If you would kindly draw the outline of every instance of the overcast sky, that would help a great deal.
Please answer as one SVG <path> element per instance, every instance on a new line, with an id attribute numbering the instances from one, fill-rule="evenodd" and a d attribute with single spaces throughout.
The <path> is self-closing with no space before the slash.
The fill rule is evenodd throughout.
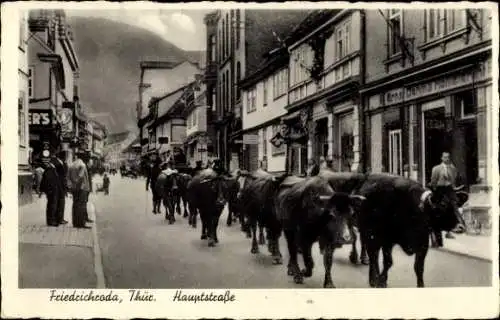
<path id="1" fill-rule="evenodd" d="M 88 16 L 101 17 L 116 21 L 119 21 L 146 29 L 162 37 L 182 49 L 187 50 L 204 50 L 206 46 L 205 33 L 205 26 L 203 22 L 203 16 L 212 10 L 182 10 L 160 9 L 156 10 L 150 9 L 144 10 L 118 9 L 116 10 L 65 10 L 69 16 Z"/>

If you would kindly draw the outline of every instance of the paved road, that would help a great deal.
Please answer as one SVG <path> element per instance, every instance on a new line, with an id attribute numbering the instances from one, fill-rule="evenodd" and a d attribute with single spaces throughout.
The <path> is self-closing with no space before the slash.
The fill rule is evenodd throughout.
<path id="1" fill-rule="evenodd" d="M 316 265 L 313 277 L 306 280 L 303 285 L 296 285 L 286 274 L 287 251 L 285 241 L 281 241 L 281 250 L 284 256 L 285 265 L 273 266 L 265 246 L 261 247 L 261 253 L 257 255 L 250 254 L 250 240 L 245 238 L 237 225 L 230 227 L 221 224 L 219 228 L 219 247 L 209 248 L 205 241 L 200 240 L 200 226 L 195 230 L 188 225 L 187 220 L 178 216 L 176 224 L 170 226 L 164 219 L 164 215 L 152 215 L 151 196 L 145 190 L 145 180 L 121 179 L 118 175 L 112 178 L 110 195 L 106 196 L 100 194 L 94 197 L 96 208 L 98 235 L 102 253 L 106 286 L 110 288 L 307 288 L 321 288 L 324 275 L 321 258 L 317 244 L 313 249 L 313 255 Z M 425 281 L 427 287 L 472 286 L 486 286 L 491 284 L 491 263 L 439 251 L 430 251 L 426 261 Z M 338 288 L 368 288 L 368 268 L 364 266 L 352 266 L 348 260 L 349 248 L 343 248 L 336 251 L 333 269 L 333 281 Z M 389 274 L 388 287 L 416 287 L 416 282 L 413 270 L 413 257 L 408 257 L 397 246 L 394 251 L 394 265 Z M 221 221 L 225 221 L 225 213 Z"/>

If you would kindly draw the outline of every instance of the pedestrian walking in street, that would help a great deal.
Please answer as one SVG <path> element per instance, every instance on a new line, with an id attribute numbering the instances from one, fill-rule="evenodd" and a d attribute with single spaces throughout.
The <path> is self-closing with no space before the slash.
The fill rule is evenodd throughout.
<path id="1" fill-rule="evenodd" d="M 85 204 L 84 208 L 85 218 L 85 222 L 86 222 L 90 223 L 95 222 L 89 218 L 88 213 L 88 208 L 87 206 L 89 199 L 90 194 L 93 192 L 93 179 L 91 171 L 92 165 L 92 161 L 90 158 L 90 154 L 88 151 L 84 153 L 83 152 L 82 159 L 86 167 L 89 180 L 89 190 L 90 191 L 85 194 Z"/>
<path id="2" fill-rule="evenodd" d="M 75 154 L 75 159 L 69 168 L 68 173 L 68 180 L 73 199 L 72 216 L 73 226 L 76 228 L 91 228 L 86 226 L 88 193 L 90 192 L 90 180 L 86 165 L 82 159 L 83 154 Z"/>
<path id="3" fill-rule="evenodd" d="M 433 190 L 438 198 L 447 197 L 451 200 L 455 214 L 459 222 L 454 231 L 456 233 L 463 233 L 465 230 L 465 224 L 463 219 L 459 212 L 457 205 L 458 199 L 454 189 L 457 178 L 457 168 L 451 163 L 450 154 L 449 152 L 443 152 L 441 157 L 442 163 L 433 167 L 432 172 L 430 186 Z M 441 247 L 443 245 L 440 231 L 436 236 L 435 242 L 433 242 L 433 246 L 437 246 Z M 446 238 L 453 239 L 454 237 L 451 232 L 446 232 Z"/>
<path id="4" fill-rule="evenodd" d="M 157 157 L 154 159 L 154 163 L 153 165 L 150 169 L 146 182 L 146 190 L 147 192 L 150 186 L 153 197 L 153 212 L 154 214 L 161 213 L 161 208 L 160 210 L 161 202 L 161 195 L 158 194 L 155 187 L 156 183 L 158 177 L 161 172 L 161 159 Z"/>
<path id="5" fill-rule="evenodd" d="M 103 186 L 104 193 L 105 195 L 109 195 L 109 192 L 110 180 L 107 173 L 104 173 L 103 180 Z"/>
<path id="6" fill-rule="evenodd" d="M 61 187 L 60 180 L 55 166 L 50 159 L 46 159 L 44 162 L 45 169 L 43 175 L 40 185 L 40 191 L 44 193 L 47 197 L 46 214 L 46 222 L 48 226 L 59 226 L 59 212 L 58 214 L 59 202 L 60 196 L 63 191 Z"/>
<path id="7" fill-rule="evenodd" d="M 57 215 L 59 224 L 67 224 L 67 222 L 64 218 L 65 208 L 65 200 L 67 193 L 67 172 L 68 168 L 63 159 L 65 159 L 65 155 L 64 150 L 55 156 L 51 158 L 51 162 L 55 167 L 57 172 L 58 178 L 57 183 L 58 181 L 60 193 L 58 194 L 57 203 Z"/>

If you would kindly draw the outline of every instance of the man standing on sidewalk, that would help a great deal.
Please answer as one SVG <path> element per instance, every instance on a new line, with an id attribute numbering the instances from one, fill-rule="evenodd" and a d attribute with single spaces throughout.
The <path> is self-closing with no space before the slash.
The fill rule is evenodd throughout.
<path id="1" fill-rule="evenodd" d="M 47 197 L 46 216 L 46 222 L 48 226 L 59 226 L 58 208 L 58 204 L 62 191 L 57 170 L 50 158 L 45 158 L 47 159 L 42 160 L 45 166 L 45 168 L 41 183 L 40 184 L 40 191 L 44 193 Z"/>
<path id="2" fill-rule="evenodd" d="M 75 159 L 69 168 L 68 173 L 68 183 L 73 197 L 72 216 L 73 226 L 76 228 L 91 228 L 85 225 L 86 221 L 86 210 L 88 195 L 90 191 L 90 183 L 87 168 L 82 159 L 83 154 L 75 154 Z"/>
<path id="3" fill-rule="evenodd" d="M 457 233 L 462 233 L 465 229 L 465 225 L 463 219 L 459 213 L 457 205 L 458 200 L 454 189 L 457 177 L 457 169 L 451 162 L 449 152 L 443 152 L 441 157 L 442 163 L 432 168 L 432 172 L 430 185 L 438 197 L 449 197 L 453 206 L 454 211 L 459 223 L 455 231 Z M 440 232 L 436 240 L 438 246 L 442 246 L 442 237 Z M 446 232 L 446 237 L 452 239 L 455 237 L 450 232 Z"/>
<path id="4" fill-rule="evenodd" d="M 58 175 L 58 181 L 59 187 L 61 191 L 58 196 L 57 203 L 57 215 L 59 224 L 67 224 L 67 222 L 64 218 L 65 208 L 65 200 L 67 192 L 67 167 L 65 163 L 64 163 L 62 159 L 65 159 L 65 155 L 62 150 L 58 155 L 53 157 L 51 161 L 54 166 Z"/>

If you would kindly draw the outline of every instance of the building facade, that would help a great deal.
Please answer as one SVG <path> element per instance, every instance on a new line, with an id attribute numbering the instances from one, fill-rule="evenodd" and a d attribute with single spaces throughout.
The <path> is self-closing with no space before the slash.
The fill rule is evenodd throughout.
<path id="1" fill-rule="evenodd" d="M 139 100 L 137 106 L 137 112 L 140 142 L 142 150 L 141 153 L 144 158 L 155 148 L 157 143 L 156 138 L 151 141 L 149 139 L 156 135 L 156 130 L 153 134 L 148 128 L 153 120 L 149 117 L 154 114 L 149 108 L 160 97 L 164 97 L 166 93 L 174 92 L 195 80 L 197 75 L 202 73 L 199 66 L 190 62 L 174 63 L 162 61 L 144 61 L 140 63 L 141 73 L 139 84 Z"/>
<path id="2" fill-rule="evenodd" d="M 215 112 L 213 120 L 215 139 L 215 151 L 217 156 L 222 159 L 226 168 L 232 170 L 243 165 L 242 106 L 242 97 L 241 90 L 238 85 L 245 75 L 253 73 L 261 64 L 263 55 L 272 49 L 280 45 L 278 38 L 289 32 L 290 27 L 300 22 L 306 15 L 308 11 L 294 10 L 253 10 L 232 9 L 215 11 L 205 16 L 205 23 L 207 27 L 207 66 L 205 76 L 207 87 L 207 95 L 209 104 L 213 109 L 215 105 Z"/>
<path id="3" fill-rule="evenodd" d="M 365 113 L 366 165 L 371 172 L 388 172 L 409 177 L 424 184 L 430 181 L 432 167 L 439 164 L 442 152 L 449 151 L 460 176 L 458 183 L 469 187 L 471 193 L 470 204 L 482 206 L 489 202 L 485 198 L 492 185 L 495 174 L 488 160 L 493 158 L 492 138 L 496 133 L 492 126 L 493 113 L 492 102 L 492 76 L 491 11 L 476 9 L 444 9 L 410 10 L 366 10 L 366 59 L 371 62 L 365 68 L 366 85 L 361 91 Z M 385 22 L 386 28 L 378 27 Z"/>
<path id="4" fill-rule="evenodd" d="M 243 124 L 243 153 L 244 157 L 243 168 L 252 171 L 261 168 L 273 173 L 285 171 L 285 157 L 286 153 L 285 144 L 277 147 L 271 143 L 272 138 L 280 129 L 281 117 L 286 114 L 289 68 L 288 70 L 289 58 L 288 51 L 284 48 L 271 51 L 260 67 L 252 74 L 243 79 L 240 84 L 243 98 L 243 110 L 242 114 Z"/>
<path id="5" fill-rule="evenodd" d="M 28 17 L 27 12 L 20 12 L 19 30 L 18 59 L 18 81 L 19 85 L 18 108 L 18 137 L 19 141 L 18 162 L 18 194 L 19 204 L 22 205 L 32 201 L 32 190 L 33 180 L 30 165 L 29 125 L 29 98 L 32 91 L 30 77 L 29 56 L 28 39 L 29 35 L 28 24 Z"/>
<path id="6" fill-rule="evenodd" d="M 74 48 L 72 31 L 66 20 L 65 12 L 61 10 L 29 10 L 29 67 L 28 71 L 29 79 L 29 117 L 30 131 L 29 142 L 31 150 L 31 161 L 38 161 L 44 149 L 49 149 L 53 152 L 60 150 L 66 150 L 69 161 L 74 148 L 73 140 L 76 134 L 75 109 L 78 99 L 78 88 L 77 83 L 79 68 L 78 59 Z"/>

